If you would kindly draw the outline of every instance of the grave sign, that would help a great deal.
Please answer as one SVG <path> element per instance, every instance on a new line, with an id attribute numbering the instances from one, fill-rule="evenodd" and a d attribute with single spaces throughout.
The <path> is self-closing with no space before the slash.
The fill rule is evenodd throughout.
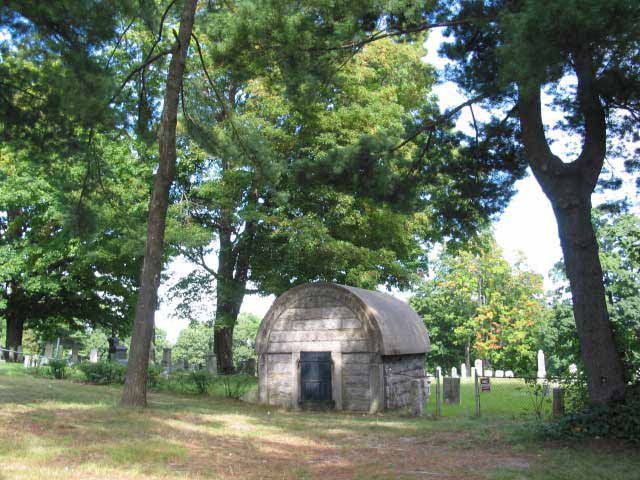
<path id="1" fill-rule="evenodd" d="M 480 383 L 480 390 L 483 392 L 489 392 L 491 391 L 490 378 L 488 377 L 482 377 L 479 379 Z"/>
<path id="2" fill-rule="evenodd" d="M 443 377 L 443 396 L 445 404 L 461 404 L 460 387 L 460 378 L 452 377 Z"/>

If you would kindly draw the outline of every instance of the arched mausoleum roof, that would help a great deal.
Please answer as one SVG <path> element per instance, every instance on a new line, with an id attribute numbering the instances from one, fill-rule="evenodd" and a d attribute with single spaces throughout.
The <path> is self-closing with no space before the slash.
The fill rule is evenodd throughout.
<path id="1" fill-rule="evenodd" d="M 349 308 L 362 323 L 367 334 L 371 352 L 390 355 L 423 354 L 430 350 L 428 333 L 422 320 L 408 304 L 390 295 L 381 292 L 330 283 L 309 283 L 292 288 L 279 297 L 268 311 L 261 324 L 256 339 L 256 353 L 268 352 L 271 329 L 280 316 L 289 309 L 315 298 L 328 297 Z"/>

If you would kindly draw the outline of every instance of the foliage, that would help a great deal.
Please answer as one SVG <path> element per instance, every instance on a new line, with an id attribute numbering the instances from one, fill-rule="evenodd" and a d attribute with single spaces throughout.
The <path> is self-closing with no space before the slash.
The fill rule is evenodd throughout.
<path id="1" fill-rule="evenodd" d="M 255 347 L 255 343 L 257 332 L 259 328 L 261 320 L 258 316 L 247 313 L 241 313 L 238 318 L 238 322 L 234 329 L 233 346 L 233 356 L 236 364 L 251 358 L 256 358 Z"/>
<path id="2" fill-rule="evenodd" d="M 50 359 L 47 364 L 47 366 L 54 378 L 59 379 L 64 379 L 66 374 L 67 364 L 65 360 L 57 359 Z"/>
<path id="3" fill-rule="evenodd" d="M 182 361 L 186 360 L 188 364 L 204 365 L 206 361 L 205 355 L 211 350 L 210 346 L 212 337 L 212 328 L 200 323 L 193 323 L 181 331 L 175 344 L 172 351 L 172 361 Z"/>
<path id="4" fill-rule="evenodd" d="M 104 361 L 100 361 L 96 363 L 84 362 L 78 365 L 78 367 L 85 375 L 88 381 L 99 385 L 116 384 L 120 384 L 124 383 L 124 379 L 126 372 L 126 366 L 116 362 Z"/>
<path id="5" fill-rule="evenodd" d="M 640 258 L 637 253 L 640 242 L 640 220 L 637 215 L 630 213 L 625 205 L 605 205 L 593 210 L 592 215 L 599 246 L 599 253 L 603 269 L 609 314 L 613 327 L 619 352 L 624 361 L 627 373 L 635 371 L 640 363 L 640 338 L 637 334 L 640 330 Z M 561 260 L 554 269 L 553 274 L 558 287 L 551 293 L 552 314 L 550 318 L 550 326 L 545 332 L 545 351 L 549 351 L 550 372 L 563 376 L 567 373 L 569 364 L 573 363 L 580 364 L 580 349 L 571 307 L 570 294 L 564 268 L 564 264 Z"/>
<path id="6" fill-rule="evenodd" d="M 543 427 L 543 432 L 548 436 L 554 438 L 571 438 L 584 437 L 613 438 L 640 442 L 640 385 L 636 384 L 627 388 L 625 401 L 615 402 L 608 405 L 591 405 L 583 409 L 570 412 L 556 422 L 549 423 Z"/>
<path id="7" fill-rule="evenodd" d="M 522 374 L 531 373 L 536 364 L 536 352 L 540 345 L 540 332 L 545 328 L 547 317 L 541 277 L 527 269 L 523 259 L 513 267 L 502 257 L 502 253 L 491 234 L 485 233 L 470 243 L 468 249 L 455 252 L 443 251 L 433 262 L 431 275 L 421 286 L 411 301 L 412 306 L 423 319 L 429 332 L 432 348 L 430 355 L 439 365 L 456 366 L 466 360 L 466 348 L 470 357 L 484 359 L 494 368 L 513 370 Z"/>
<path id="8" fill-rule="evenodd" d="M 195 385 L 198 394 L 205 394 L 212 379 L 208 372 L 205 370 L 197 370 L 189 373 L 189 378 Z"/>
<path id="9" fill-rule="evenodd" d="M 253 376 L 239 375 L 221 375 L 217 377 L 217 381 L 222 383 L 224 386 L 224 390 L 226 398 L 240 399 L 244 393 L 248 390 L 255 380 Z"/>

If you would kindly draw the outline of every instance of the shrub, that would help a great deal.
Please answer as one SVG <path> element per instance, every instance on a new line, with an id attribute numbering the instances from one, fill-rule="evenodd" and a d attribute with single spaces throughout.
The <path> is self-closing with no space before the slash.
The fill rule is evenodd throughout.
<path id="1" fill-rule="evenodd" d="M 543 427 L 544 434 L 552 438 L 575 437 L 604 437 L 628 440 L 640 442 L 640 384 L 628 387 L 625 401 L 611 403 L 607 405 L 588 406 L 578 411 L 573 411 L 567 414 L 560 419 Z"/>
<path id="2" fill-rule="evenodd" d="M 101 385 L 112 384 L 120 384 L 124 383 L 126 371 L 126 366 L 115 362 L 103 361 L 95 363 L 82 363 L 78 366 L 89 382 Z"/>
<path id="3" fill-rule="evenodd" d="M 66 361 L 59 359 L 52 359 L 48 362 L 47 366 L 52 376 L 57 379 L 61 379 L 65 378 L 65 375 L 67 366 Z"/>
<path id="4" fill-rule="evenodd" d="M 197 393 L 201 394 L 205 394 L 211 381 L 211 377 L 208 372 L 202 370 L 198 370 L 190 373 L 189 378 L 194 383 Z"/>

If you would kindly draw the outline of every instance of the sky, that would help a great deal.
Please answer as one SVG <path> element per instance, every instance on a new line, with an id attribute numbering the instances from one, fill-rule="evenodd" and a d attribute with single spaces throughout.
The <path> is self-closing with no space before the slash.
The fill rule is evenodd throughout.
<path id="1" fill-rule="evenodd" d="M 550 204 L 534 177 L 530 174 L 516 183 L 516 193 L 509 205 L 494 223 L 493 227 L 497 243 L 503 250 L 505 258 L 513 264 L 521 255 L 525 256 L 528 267 L 544 277 L 546 289 L 554 286 L 547 275 L 553 266 L 562 257 L 555 219 Z M 175 342 L 180 331 L 188 325 L 188 321 L 174 316 L 175 303 L 165 300 L 156 314 L 156 325 L 167 332 L 169 341 Z M 458 105 L 466 99 L 451 82 L 443 82 L 434 87 L 442 110 Z M 446 61 L 438 57 L 437 50 L 443 39 L 439 30 L 433 30 L 425 45 L 427 52 L 424 60 L 435 66 L 439 72 L 445 67 Z M 274 296 L 262 297 L 255 295 L 250 295 L 245 298 L 241 311 L 263 317 L 275 299 Z M 170 284 L 191 271 L 191 265 L 182 258 L 177 258 L 167 267 L 170 279 L 161 286 L 160 295 L 163 299 Z M 552 145 L 552 151 L 562 157 L 575 142 L 573 138 L 559 137 Z M 463 130 L 470 129 L 471 118 L 467 108 L 460 116 L 457 127 Z M 545 123 L 551 123 L 558 119 L 558 113 L 545 107 L 544 114 Z M 634 187 L 626 184 L 623 193 L 634 195 Z M 488 113 L 474 109 L 476 115 L 481 121 Z M 406 300 L 410 292 L 393 292 L 397 296 Z M 596 196 L 594 200 L 594 205 L 604 198 Z M 571 88 L 571 79 L 568 78 L 566 87 Z M 615 166 L 622 171 L 621 164 Z M 213 258 L 210 264 L 216 264 Z"/>

